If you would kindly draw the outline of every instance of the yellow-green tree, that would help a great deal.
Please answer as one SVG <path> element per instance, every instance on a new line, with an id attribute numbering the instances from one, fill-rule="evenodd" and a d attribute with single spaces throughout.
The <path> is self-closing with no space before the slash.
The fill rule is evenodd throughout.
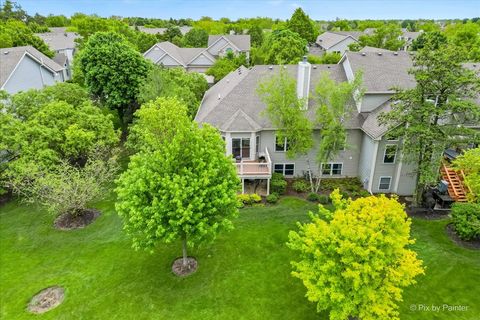
<path id="1" fill-rule="evenodd" d="M 470 201 L 475 202 L 480 202 L 480 148 L 475 148 L 467 151 L 463 154 L 458 157 L 454 162 L 456 168 L 464 171 L 465 177 L 465 183 L 471 192 L 468 195 Z"/>
<path id="2" fill-rule="evenodd" d="M 309 213 L 312 220 L 310 223 L 299 224 L 299 232 L 290 231 L 288 246 L 300 254 L 300 260 L 292 263 L 294 270 L 291 275 L 302 280 L 307 289 L 306 297 L 317 304 L 317 311 L 328 310 L 330 320 L 343 320 L 353 316 L 362 319 L 399 319 L 397 303 L 401 301 L 403 288 L 414 283 L 414 277 L 425 272 L 414 251 L 406 248 L 415 241 L 410 238 L 410 222 L 401 204 L 395 199 L 383 195 L 360 198 L 355 201 L 342 199 L 337 188 L 332 194 L 331 198 L 335 208 L 333 212 L 320 205 L 318 214 Z"/>

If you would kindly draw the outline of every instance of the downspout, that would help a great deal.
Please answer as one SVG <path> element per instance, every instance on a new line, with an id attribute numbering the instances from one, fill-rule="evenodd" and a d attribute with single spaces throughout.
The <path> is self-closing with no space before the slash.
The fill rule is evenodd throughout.
<path id="1" fill-rule="evenodd" d="M 368 191 L 371 193 L 369 194 L 373 194 L 372 188 L 376 164 L 378 153 L 379 142 L 378 140 L 374 140 L 375 145 L 374 146 L 373 159 L 370 171 L 370 175 L 369 180 Z"/>
<path id="2" fill-rule="evenodd" d="M 45 83 L 43 75 L 42 67 L 44 66 L 43 59 L 42 57 L 41 60 L 41 65 L 39 67 L 42 84 L 42 87 L 45 87 Z"/>

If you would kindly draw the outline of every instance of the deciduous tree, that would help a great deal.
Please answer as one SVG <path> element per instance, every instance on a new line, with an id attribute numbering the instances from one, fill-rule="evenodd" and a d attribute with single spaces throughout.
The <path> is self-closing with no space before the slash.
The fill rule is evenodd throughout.
<path id="1" fill-rule="evenodd" d="M 246 56 L 243 54 L 237 55 L 239 56 L 234 56 L 233 53 L 229 53 L 225 57 L 217 59 L 213 65 L 207 70 L 206 74 L 214 77 L 216 82 L 222 79 L 231 72 L 243 65 L 243 66 L 247 66 L 248 64 L 246 60 Z"/>
<path id="2" fill-rule="evenodd" d="M 292 31 L 298 34 L 305 40 L 310 43 L 315 42 L 319 32 L 318 32 L 317 28 L 314 23 L 309 17 L 301 8 L 297 8 L 292 15 L 290 19 L 287 23 L 287 27 Z"/>
<path id="3" fill-rule="evenodd" d="M 465 183 L 472 192 L 467 195 L 471 201 L 480 202 L 480 148 L 476 148 L 467 150 L 467 151 L 455 159 L 453 163 L 458 170 L 463 170 L 465 175 Z"/>
<path id="4" fill-rule="evenodd" d="M 303 56 L 307 53 L 307 41 L 302 38 L 296 33 L 288 29 L 283 30 L 276 30 L 271 33 L 264 42 L 262 49 L 264 53 L 264 63 L 269 64 L 291 64 L 296 63 L 301 60 Z"/>
<path id="5" fill-rule="evenodd" d="M 415 252 L 406 247 L 415 242 L 410 237 L 410 227 L 411 223 L 402 206 L 396 199 L 388 198 L 383 195 L 360 198 L 354 201 L 342 199 L 337 188 L 331 196 L 334 207 L 333 213 L 320 204 L 318 214 L 309 213 L 311 222 L 298 225 L 299 231 L 290 231 L 288 246 L 299 254 L 299 260 L 292 262 L 293 268 L 292 275 L 302 281 L 307 290 L 306 296 L 309 301 L 316 303 L 318 311 L 328 310 L 330 320 L 343 320 L 352 317 L 363 319 L 399 319 L 398 307 L 397 303 L 401 301 L 403 288 L 415 283 L 415 277 L 425 272 Z"/>
<path id="6" fill-rule="evenodd" d="M 183 38 L 183 46 L 186 47 L 194 47 L 198 48 L 207 47 L 208 41 L 208 32 L 203 29 L 197 28 L 193 28 L 187 32 Z"/>

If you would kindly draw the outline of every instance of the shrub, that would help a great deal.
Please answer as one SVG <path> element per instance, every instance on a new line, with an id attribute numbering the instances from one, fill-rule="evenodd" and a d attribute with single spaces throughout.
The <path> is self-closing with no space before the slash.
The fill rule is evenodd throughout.
<path id="1" fill-rule="evenodd" d="M 273 193 L 271 194 L 266 197 L 266 201 L 271 204 L 274 204 L 278 202 L 279 198 L 277 194 L 275 193 Z"/>
<path id="2" fill-rule="evenodd" d="M 296 180 L 293 184 L 292 186 L 295 191 L 301 193 L 306 192 L 309 188 L 309 184 L 304 180 Z"/>
<path id="3" fill-rule="evenodd" d="M 472 203 L 455 203 L 452 207 L 451 211 L 454 225 L 457 233 L 462 240 L 472 240 L 480 236 L 480 204 Z"/>
<path id="4" fill-rule="evenodd" d="M 261 202 L 262 199 L 260 195 L 256 194 L 251 194 L 250 197 L 251 202 L 253 203 L 257 203 Z"/>
<path id="5" fill-rule="evenodd" d="M 279 195 L 284 194 L 286 190 L 287 183 L 283 176 L 284 175 L 282 175 L 278 173 L 274 173 L 273 172 L 272 177 L 270 184 L 270 189 L 272 193 L 276 193 Z"/>
<path id="6" fill-rule="evenodd" d="M 319 198 L 318 200 L 320 203 L 325 205 L 329 203 L 329 197 L 326 195 L 322 195 L 324 194 L 320 195 L 319 194 Z"/>
<path id="7" fill-rule="evenodd" d="M 371 195 L 370 192 L 366 191 L 368 190 L 363 189 L 362 190 L 361 189 L 359 193 L 358 193 L 360 197 L 367 197 Z"/>
<path id="8" fill-rule="evenodd" d="M 241 208 L 245 205 L 252 205 L 253 203 L 257 203 L 261 202 L 262 198 L 257 194 L 238 194 L 237 197 L 238 202 L 244 205 L 239 207 Z"/>
<path id="9" fill-rule="evenodd" d="M 319 195 L 316 193 L 309 193 L 307 196 L 307 200 L 309 201 L 316 202 L 319 200 Z"/>

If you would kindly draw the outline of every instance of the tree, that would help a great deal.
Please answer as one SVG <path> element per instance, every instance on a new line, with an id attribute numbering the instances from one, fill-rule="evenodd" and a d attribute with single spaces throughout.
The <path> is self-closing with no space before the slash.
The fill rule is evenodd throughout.
<path id="1" fill-rule="evenodd" d="M 263 30 L 257 25 L 253 25 L 248 31 L 248 35 L 249 34 L 251 38 L 251 42 L 254 47 L 260 47 L 263 43 L 264 38 L 263 34 Z"/>
<path id="2" fill-rule="evenodd" d="M 445 34 L 451 43 L 457 46 L 458 54 L 463 56 L 464 61 L 480 61 L 480 24 L 471 22 L 463 24 L 452 24 L 448 25 L 445 29 Z"/>
<path id="3" fill-rule="evenodd" d="M 123 219 L 126 232 L 133 238 L 133 248 L 138 249 L 142 248 L 152 250 L 158 241 L 170 243 L 178 239 L 182 239 L 183 255 L 183 270 L 188 272 L 187 259 L 187 245 L 192 246 L 206 240 L 214 240 L 219 230 L 232 228 L 231 219 L 237 215 L 237 207 L 236 193 L 240 186 L 235 167 L 225 153 L 224 143 L 214 127 L 205 124 L 201 129 L 186 116 L 186 107 L 171 99 L 161 100 L 144 106 L 138 116 L 142 117 L 145 113 L 143 109 L 148 108 L 157 113 L 168 112 L 179 115 L 175 134 L 165 141 L 161 123 L 154 127 L 161 129 L 150 132 L 150 136 L 154 138 L 159 133 L 158 139 L 151 151 L 140 152 L 132 156 L 128 168 L 118 179 L 116 210 Z M 170 126 L 171 122 L 164 129 L 171 130 Z M 140 121 L 138 125 L 146 122 Z M 161 118 L 160 113 L 156 118 Z"/>
<path id="4" fill-rule="evenodd" d="M 139 102 L 143 103 L 154 100 L 158 97 L 176 97 L 180 100 L 187 106 L 189 116 L 193 119 L 197 111 L 204 94 L 208 88 L 208 84 L 204 76 L 198 73 L 193 73 L 187 72 L 182 68 L 162 68 L 155 65 L 150 71 L 146 81 L 141 86 L 138 98 Z"/>
<path id="5" fill-rule="evenodd" d="M 308 55 L 307 60 L 309 63 L 314 64 L 336 64 L 340 61 L 341 57 L 340 53 L 335 52 L 331 52 L 333 53 L 326 53 L 322 56 Z"/>
<path id="6" fill-rule="evenodd" d="M 424 272 L 415 252 L 406 248 L 414 242 L 410 237 L 410 220 L 407 216 L 402 205 L 395 199 L 383 195 L 357 199 L 353 201 L 342 199 L 337 188 L 331 196 L 334 207 L 333 213 L 320 204 L 318 214 L 309 213 L 312 222 L 303 224 L 298 223 L 299 232 L 290 231 L 288 246 L 299 253 L 299 261 L 292 262 L 293 270 L 292 275 L 302 280 L 307 290 L 307 300 L 317 303 L 317 311 L 328 310 L 330 320 L 343 320 L 352 317 L 363 319 L 399 319 L 397 302 L 402 301 L 402 289 L 416 282 L 414 278 Z"/>
<path id="7" fill-rule="evenodd" d="M 207 47 L 208 43 L 208 32 L 203 29 L 196 28 L 192 28 L 191 30 L 187 32 L 183 38 L 183 46 L 186 47 Z"/>
<path id="8" fill-rule="evenodd" d="M 81 51 L 77 54 L 76 58 L 78 65 L 78 69 L 84 78 L 85 84 L 89 92 L 103 104 L 108 107 L 117 111 L 122 122 L 123 130 L 125 133 L 127 125 L 131 120 L 132 115 L 137 106 L 137 97 L 141 86 L 148 74 L 151 65 L 129 44 L 123 36 L 112 32 L 98 32 L 90 37 Z"/>
<path id="9" fill-rule="evenodd" d="M 290 19 L 287 23 L 287 27 L 292 31 L 298 34 L 305 40 L 310 43 L 314 43 L 318 35 L 318 31 L 315 25 L 308 16 L 301 8 L 297 8 Z"/>
<path id="10" fill-rule="evenodd" d="M 18 20 L 11 20 L 4 22 L 0 22 L 0 47 L 3 48 L 23 46 L 31 45 L 44 54 L 50 58 L 54 56 L 54 52 L 50 50 L 44 41 L 33 33 L 31 29 L 23 22 Z"/>
<path id="11" fill-rule="evenodd" d="M 301 60 L 303 56 L 307 53 L 307 41 L 302 38 L 296 33 L 286 29 L 284 30 L 274 31 L 268 36 L 262 47 L 264 52 L 265 63 L 270 64 L 291 64 L 296 63 Z"/>
<path id="12" fill-rule="evenodd" d="M 480 137 L 476 131 L 467 127 L 468 121 L 478 122 L 480 115 L 480 110 L 477 104 L 473 101 L 480 89 L 480 79 L 476 77 L 475 73 L 462 67 L 462 57 L 458 55 L 456 50 L 449 46 L 433 50 L 431 42 L 426 42 L 425 47 L 416 54 L 413 59 L 413 68 L 409 72 L 415 77 L 416 85 L 414 89 L 398 89 L 393 97 L 392 111 L 380 115 L 380 122 L 388 127 L 391 131 L 391 135 L 402 139 L 402 161 L 413 164 L 416 168 L 416 203 L 420 200 L 423 193 L 427 187 L 436 183 L 443 152 L 448 146 L 478 142 Z"/>
<path id="13" fill-rule="evenodd" d="M 459 170 L 463 170 L 465 175 L 465 179 L 464 181 L 466 185 L 471 191 L 468 195 L 470 201 L 475 202 L 480 202 L 480 148 L 476 147 L 478 148 L 468 150 L 454 160 L 454 166 Z"/>
<path id="14" fill-rule="evenodd" d="M 246 56 L 243 54 L 236 56 L 232 53 L 228 53 L 227 56 L 217 59 L 213 65 L 207 70 L 206 74 L 209 75 L 214 76 L 216 82 L 222 79 L 231 72 L 235 70 L 241 66 L 247 66 L 248 64 L 246 60 Z"/>
<path id="15" fill-rule="evenodd" d="M 0 20 L 6 21 L 10 20 L 14 20 L 26 22 L 27 21 L 29 17 L 27 13 L 22 8 L 19 4 L 10 0 L 6 0 L 3 4 L 0 9 Z"/>
<path id="16" fill-rule="evenodd" d="M 433 50 L 437 50 L 441 47 L 447 45 L 448 41 L 446 36 L 442 33 L 438 31 L 435 31 L 431 32 L 424 32 L 419 35 L 419 37 L 412 41 L 412 47 L 411 47 L 413 51 L 417 51 L 421 49 L 425 46 L 425 42 L 430 42 L 430 46 Z"/>
<path id="17" fill-rule="evenodd" d="M 371 47 L 382 48 L 394 51 L 398 50 L 403 46 L 405 41 L 398 38 L 403 34 L 400 28 L 397 24 L 391 23 L 390 24 L 386 24 L 376 29 L 372 35 L 363 35 L 359 37 L 359 41 L 360 47 L 371 46 Z"/>
<path id="18" fill-rule="evenodd" d="M 266 113 L 273 125 L 277 130 L 276 134 L 281 141 L 287 139 L 289 148 L 286 157 L 291 158 L 305 157 L 309 173 L 309 179 L 312 192 L 317 192 L 320 188 L 322 164 L 331 161 L 340 151 L 346 147 L 346 139 L 347 135 L 345 124 L 349 119 L 353 106 L 353 96 L 361 97 L 362 93 L 360 89 L 361 81 L 361 75 L 356 73 L 354 82 L 347 82 L 337 83 L 329 77 L 327 73 L 322 75 L 316 87 L 318 106 L 315 111 L 316 115 L 314 119 L 308 116 L 305 106 L 306 101 L 297 98 L 296 81 L 283 70 L 278 74 L 260 84 L 258 90 L 260 97 L 266 105 Z M 321 139 L 313 139 L 314 130 L 318 130 Z M 315 159 L 312 160 L 310 150 L 316 150 Z"/>

